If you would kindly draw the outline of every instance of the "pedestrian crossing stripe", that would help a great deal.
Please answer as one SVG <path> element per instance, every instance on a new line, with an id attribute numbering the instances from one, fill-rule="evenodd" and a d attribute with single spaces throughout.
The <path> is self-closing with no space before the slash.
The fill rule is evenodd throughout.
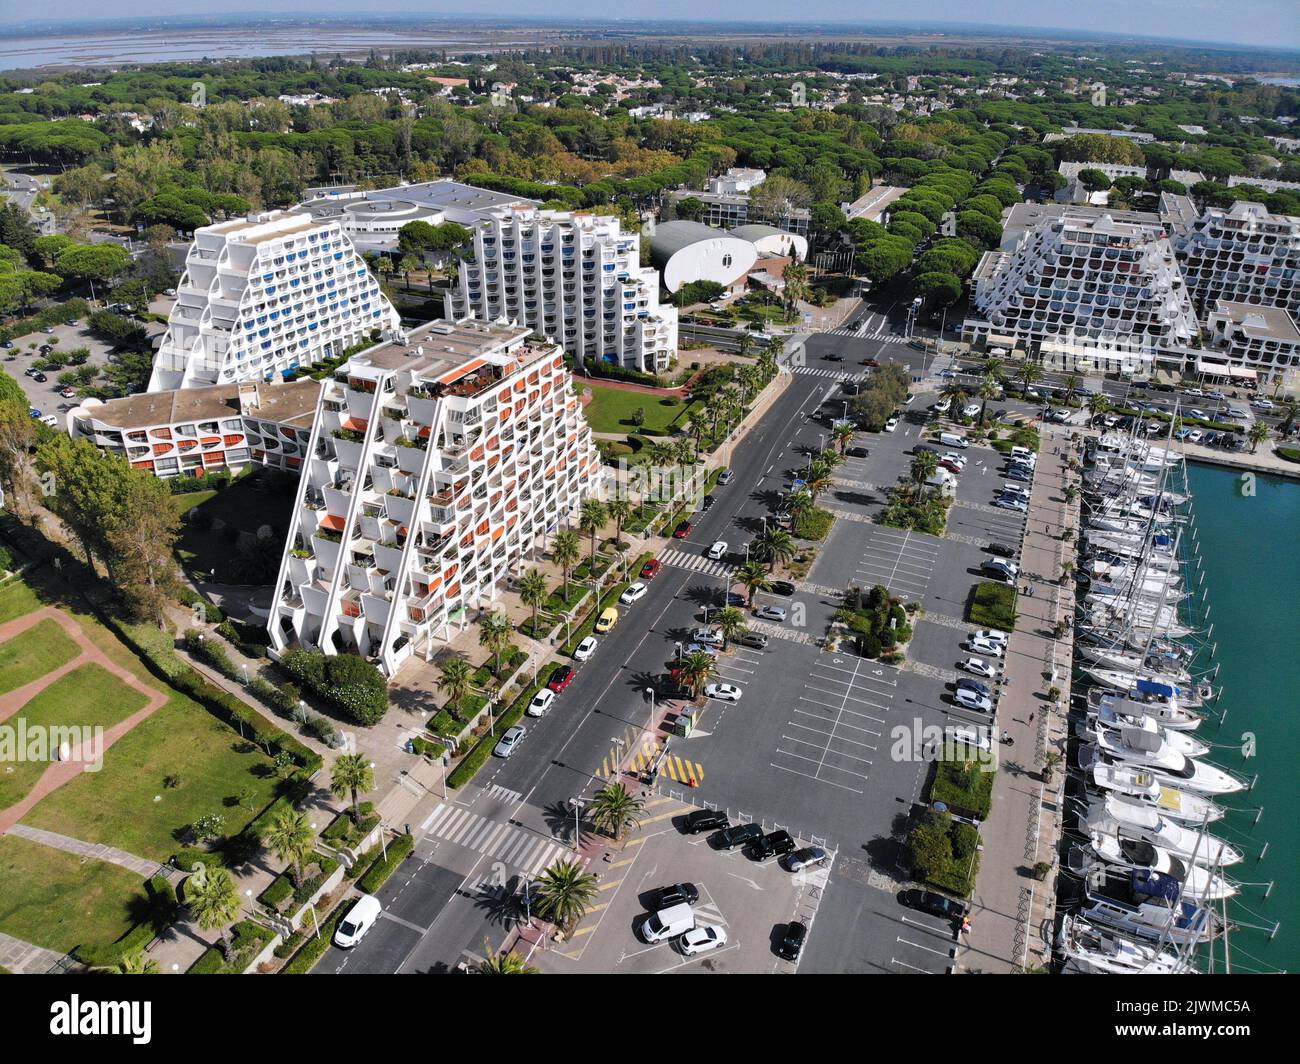
<path id="1" fill-rule="evenodd" d="M 516 868 L 532 878 L 551 865 L 556 858 L 567 851 L 567 846 L 554 840 L 500 821 L 483 817 L 460 806 L 440 803 L 421 825 L 421 830 L 435 837 L 492 858 L 504 868 Z"/>
<path id="2" fill-rule="evenodd" d="M 840 380 L 857 379 L 861 376 L 857 373 L 811 366 L 793 366 L 791 372 Z"/>
<path id="3" fill-rule="evenodd" d="M 673 549 L 666 549 L 659 555 L 659 559 L 663 564 L 711 576 L 726 576 L 734 572 L 734 567 L 723 562 L 714 560 L 698 555 L 694 555 Z"/>

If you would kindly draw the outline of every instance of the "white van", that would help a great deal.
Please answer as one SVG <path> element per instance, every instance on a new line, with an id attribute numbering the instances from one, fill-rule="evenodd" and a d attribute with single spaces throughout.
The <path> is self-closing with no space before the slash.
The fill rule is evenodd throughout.
<path id="1" fill-rule="evenodd" d="M 333 940 L 335 946 L 346 949 L 351 948 L 357 944 L 368 930 L 372 927 L 381 911 L 381 905 L 373 895 L 365 895 L 358 899 L 337 926 Z"/>
<path id="2" fill-rule="evenodd" d="M 695 927 L 695 919 L 693 911 L 688 903 L 683 902 L 661 910 L 646 917 L 641 926 L 642 939 L 646 942 L 652 944 L 674 938 Z"/>
<path id="3" fill-rule="evenodd" d="M 994 748 L 990 732 L 986 729 L 970 727 L 951 727 L 944 730 L 945 743 L 949 745 L 964 745 L 990 754 Z"/>
<path id="4" fill-rule="evenodd" d="M 1011 459 L 1017 461 L 1026 461 L 1032 466 L 1036 465 L 1037 458 L 1037 454 L 1030 449 L 1017 446 L 1011 448 L 1009 454 Z"/>
<path id="5" fill-rule="evenodd" d="M 952 447 L 965 448 L 969 446 L 969 441 L 963 436 L 953 433 L 949 433 L 945 432 L 940 434 L 939 439 L 942 444 Z"/>

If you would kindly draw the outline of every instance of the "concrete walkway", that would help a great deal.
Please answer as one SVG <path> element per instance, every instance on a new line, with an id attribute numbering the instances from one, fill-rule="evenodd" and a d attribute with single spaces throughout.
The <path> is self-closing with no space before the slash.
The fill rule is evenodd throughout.
<path id="1" fill-rule="evenodd" d="M 0 966 L 15 974 L 28 974 L 35 975 L 48 973 L 57 965 L 65 960 L 65 955 L 32 944 L 25 941 L 0 932 Z"/>
<path id="2" fill-rule="evenodd" d="M 1009 642 L 997 726 L 1012 742 L 999 747 L 999 769 L 993 792 L 991 817 L 981 827 L 982 847 L 980 867 L 972 899 L 971 930 L 964 935 L 957 959 L 958 971 L 1007 973 L 1046 965 L 1050 957 L 1055 905 L 1052 875 L 1040 882 L 1032 873 L 1038 862 L 1054 864 L 1061 831 L 1062 790 L 1065 776 L 1063 763 L 1044 781 L 1045 753 L 1065 753 L 1073 637 L 1057 639 L 1051 634 L 1056 623 L 1073 614 L 1073 584 L 1059 582 L 1063 561 L 1073 558 L 1074 542 L 1060 540 L 1063 527 L 1078 528 L 1078 501 L 1067 502 L 1062 488 L 1076 478 L 1065 469 L 1070 454 L 1065 431 L 1054 436 L 1044 427 L 1022 553 L 1016 629 Z M 1049 702 L 1046 692 L 1054 685 L 1062 691 L 1058 699 Z M 1027 583 L 1033 594 L 1022 593 Z"/>
<path id="3" fill-rule="evenodd" d="M 17 823 L 6 833 L 81 857 L 114 864 L 133 872 L 144 878 L 149 878 L 160 872 L 173 879 L 181 878 L 180 873 L 169 866 L 107 845 L 89 842 L 54 832 Z"/>

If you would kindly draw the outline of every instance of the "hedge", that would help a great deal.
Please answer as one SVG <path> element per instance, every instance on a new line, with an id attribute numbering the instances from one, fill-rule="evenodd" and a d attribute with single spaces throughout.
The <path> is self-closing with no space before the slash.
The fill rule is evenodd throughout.
<path id="1" fill-rule="evenodd" d="M 310 933 L 305 944 L 281 970 L 281 974 L 307 974 L 331 945 L 332 939 L 338 924 L 350 905 L 340 904 L 320 927 L 319 938 L 314 933 Z"/>
<path id="2" fill-rule="evenodd" d="M 380 671 L 368 661 L 355 654 L 326 655 L 319 651 L 292 649 L 282 655 L 280 665 L 296 680 L 301 683 L 327 704 L 360 725 L 371 726 L 383 719 L 388 707 L 387 683 Z"/>
<path id="3" fill-rule="evenodd" d="M 832 528 L 835 518 L 833 514 L 826 510 L 819 507 L 815 507 L 800 515 L 795 525 L 795 535 L 801 539 L 817 541 L 824 540 Z"/>
<path id="4" fill-rule="evenodd" d="M 968 619 L 972 623 L 1009 632 L 1015 629 L 1017 592 L 1016 588 L 1012 585 L 991 581 L 983 581 L 974 587 L 968 609 Z"/>
<path id="5" fill-rule="evenodd" d="M 201 605 L 203 609 L 201 623 L 212 624 L 219 624 L 226 619 L 224 614 L 217 605 L 188 587 L 183 587 L 177 596 L 179 601 L 184 605 L 191 608 Z"/>
<path id="6" fill-rule="evenodd" d="M 930 803 L 941 801 L 961 815 L 980 820 L 987 819 L 991 810 L 993 786 L 996 772 L 986 770 L 980 762 L 971 762 L 971 769 L 966 768 L 967 763 L 957 757 L 951 746 L 945 746 L 943 759 L 935 762 L 936 769 L 929 796 Z"/>
<path id="7" fill-rule="evenodd" d="M 403 834 L 388 844 L 385 853 L 382 848 L 378 857 L 368 870 L 357 882 L 358 889 L 367 894 L 374 894 L 392 874 L 400 863 L 413 853 L 414 843 L 413 835 Z"/>
<path id="8" fill-rule="evenodd" d="M 230 946 L 230 961 L 223 955 L 219 945 L 210 946 L 188 970 L 186 974 L 242 974 L 248 964 L 274 936 L 274 932 L 264 926 L 246 919 L 233 927 Z"/>
<path id="9" fill-rule="evenodd" d="M 379 822 L 379 817 L 375 814 L 373 801 L 360 802 L 358 809 L 360 817 L 359 825 L 353 822 L 350 808 L 338 814 L 324 830 L 321 834 L 321 839 L 336 847 L 349 846 L 365 837 Z"/>
<path id="10" fill-rule="evenodd" d="M 487 732 L 465 755 L 447 778 L 447 786 L 457 788 L 470 781 L 490 756 L 500 734 L 499 729 Z M 551 663 L 540 670 L 537 681 L 525 688 L 506 711 L 497 716 L 497 724 L 503 729 L 512 726 L 521 719 L 526 708 L 536 694 L 549 680 L 552 673 L 559 667 L 559 663 Z"/>
<path id="11" fill-rule="evenodd" d="M 1276 454 L 1283 459 L 1290 462 L 1300 463 L 1300 448 L 1284 447 L 1275 447 L 1274 449 Z"/>

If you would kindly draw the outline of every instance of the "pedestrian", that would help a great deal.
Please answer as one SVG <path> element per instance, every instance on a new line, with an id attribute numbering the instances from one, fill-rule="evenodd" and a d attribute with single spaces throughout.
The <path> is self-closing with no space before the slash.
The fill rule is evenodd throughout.
<path id="1" fill-rule="evenodd" d="M 1033 723 L 1035 716 L 1034 712 L 1030 711 L 1032 712 L 1029 715 L 1029 723 Z"/>

